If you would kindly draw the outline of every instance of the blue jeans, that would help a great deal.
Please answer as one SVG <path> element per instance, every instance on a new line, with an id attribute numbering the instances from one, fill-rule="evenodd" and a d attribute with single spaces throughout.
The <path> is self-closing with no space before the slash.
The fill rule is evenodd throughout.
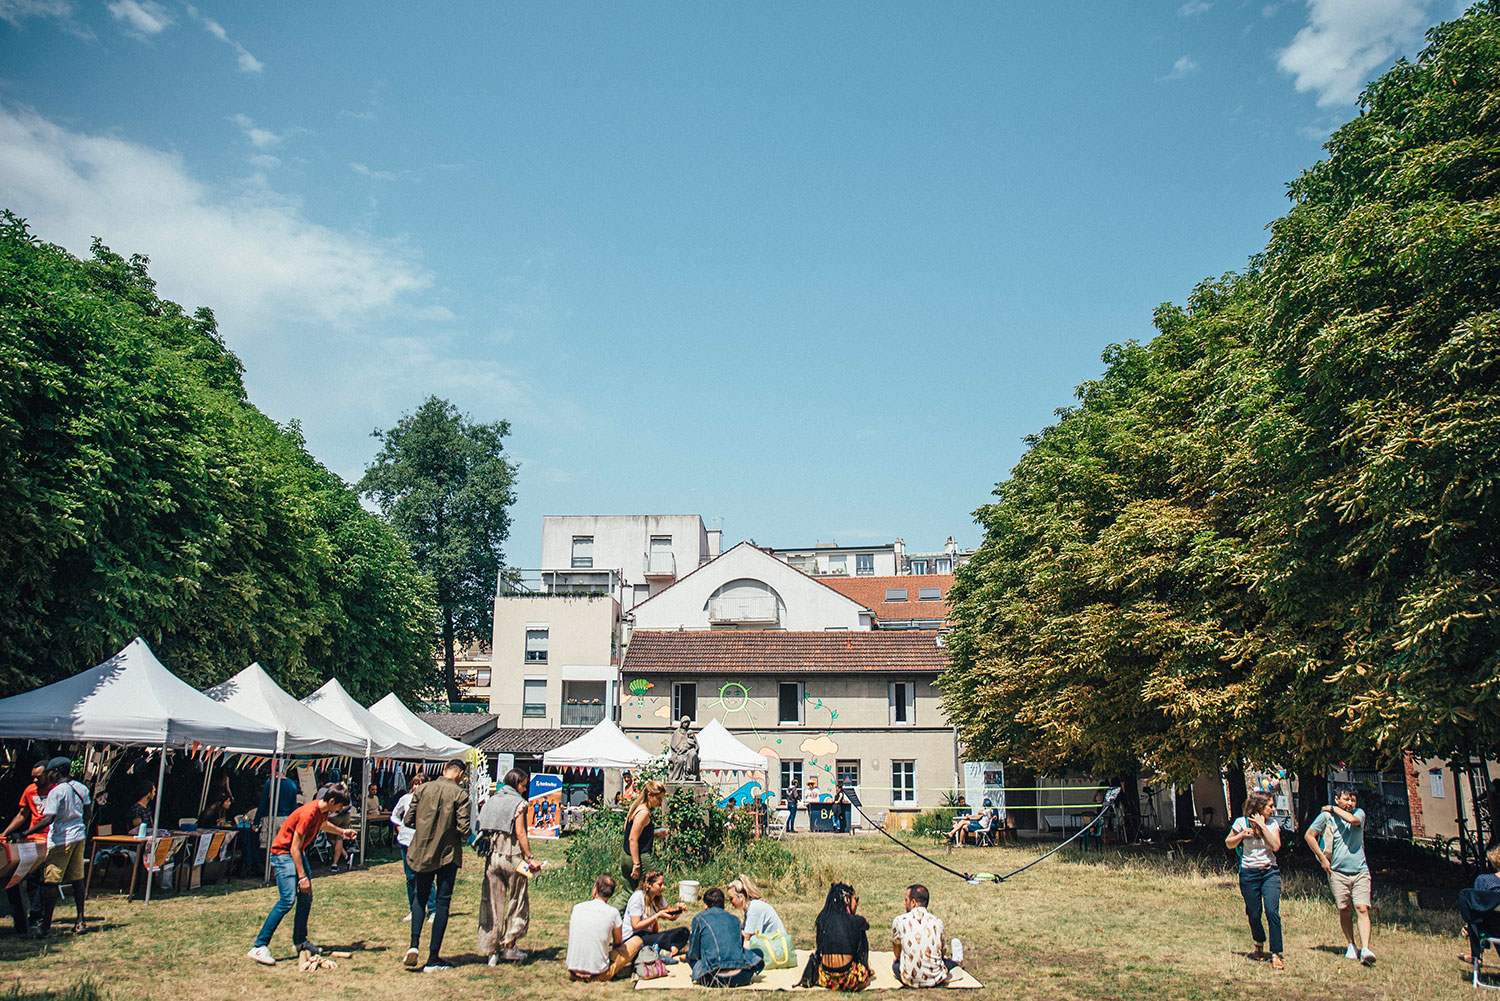
<path id="1" fill-rule="evenodd" d="M 407 865 L 407 846 L 401 845 L 400 849 L 408 897 L 408 909 L 414 914 L 416 910 L 415 903 L 417 879 L 417 873 Z M 434 885 L 428 899 L 426 909 L 430 913 L 436 913 L 436 883 Z"/>
<path id="2" fill-rule="evenodd" d="M 700 986 L 711 988 L 727 988 L 744 987 L 751 983 L 757 971 L 756 969 L 741 969 L 732 974 L 710 973 L 696 983 Z"/>
<path id="3" fill-rule="evenodd" d="M 1282 929 L 1279 907 L 1282 884 L 1279 868 L 1273 866 L 1259 869 L 1241 869 L 1239 876 L 1240 888 L 1244 901 L 1253 941 L 1258 944 L 1266 942 L 1266 933 L 1261 922 L 1262 908 L 1269 928 L 1269 951 L 1274 954 L 1281 954 L 1283 950 Z"/>
<path id="4" fill-rule="evenodd" d="M 272 872 L 279 892 L 278 900 L 272 907 L 254 943 L 257 947 L 268 946 L 282 918 L 295 907 L 293 933 L 294 946 L 299 947 L 307 941 L 307 926 L 312 897 L 310 892 L 305 894 L 298 891 L 295 864 L 290 853 L 274 853 L 270 856 Z"/>
<path id="5" fill-rule="evenodd" d="M 797 804 L 789 804 L 787 820 L 785 830 L 788 834 L 794 832 L 796 814 L 798 809 Z"/>

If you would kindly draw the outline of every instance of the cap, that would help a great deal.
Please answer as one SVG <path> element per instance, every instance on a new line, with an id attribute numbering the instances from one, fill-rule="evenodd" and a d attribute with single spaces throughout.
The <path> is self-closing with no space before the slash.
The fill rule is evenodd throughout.
<path id="1" fill-rule="evenodd" d="M 992 803 L 990 799 L 983 799 L 983 807 L 992 807 Z"/>
<path id="2" fill-rule="evenodd" d="M 66 772 L 70 773 L 72 769 L 72 759 L 62 756 L 51 758 L 47 766 L 49 770 Z"/>

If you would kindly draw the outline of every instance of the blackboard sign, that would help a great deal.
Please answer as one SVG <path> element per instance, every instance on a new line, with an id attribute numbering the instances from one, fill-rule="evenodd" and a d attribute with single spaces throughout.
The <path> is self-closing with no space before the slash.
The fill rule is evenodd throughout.
<path id="1" fill-rule="evenodd" d="M 844 833 L 851 832 L 851 806 L 846 803 L 836 803 L 829 801 L 806 803 L 804 807 L 807 817 L 809 831 L 818 832 L 820 831 Z"/>

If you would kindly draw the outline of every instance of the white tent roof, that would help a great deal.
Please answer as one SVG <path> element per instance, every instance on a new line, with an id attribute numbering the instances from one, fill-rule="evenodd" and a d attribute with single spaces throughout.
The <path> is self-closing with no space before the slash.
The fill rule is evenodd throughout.
<path id="1" fill-rule="evenodd" d="M 766 757 L 752 750 L 730 734 L 715 717 L 698 731 L 700 770 L 751 771 L 765 771 L 768 767 Z"/>
<path id="2" fill-rule="evenodd" d="M 604 719 L 581 736 L 544 754 L 543 761 L 546 766 L 621 768 L 635 767 L 649 762 L 653 756 L 641 748 L 629 738 L 609 719 Z"/>
<path id="3" fill-rule="evenodd" d="M 302 704 L 347 730 L 369 740 L 369 757 L 427 760 L 443 756 L 434 753 L 404 732 L 379 719 L 350 696 L 337 679 L 330 679 L 324 686 L 302 700 Z"/>
<path id="4" fill-rule="evenodd" d="M 172 674 L 157 659 L 139 636 L 104 663 L 57 683 L 0 701 L 0 738 L 25 738 L 151 746 L 186 746 L 194 742 L 236 752 L 275 752 L 277 732 L 209 698 Z"/>
<path id="5" fill-rule="evenodd" d="M 413 713 L 391 692 L 384 697 L 372 705 L 369 710 L 375 717 L 411 735 L 412 739 L 446 757 L 466 756 L 471 746 L 445 735 Z"/>
<path id="6" fill-rule="evenodd" d="M 281 752 L 293 755 L 327 755 L 363 757 L 365 753 L 365 738 L 343 728 L 298 701 L 278 685 L 256 662 L 228 680 L 203 692 L 210 698 L 259 723 L 283 734 Z"/>

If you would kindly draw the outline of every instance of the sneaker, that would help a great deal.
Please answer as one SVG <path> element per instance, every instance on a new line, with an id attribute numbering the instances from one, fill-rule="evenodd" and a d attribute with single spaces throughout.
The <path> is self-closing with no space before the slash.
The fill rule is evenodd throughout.
<path id="1" fill-rule="evenodd" d="M 444 972 L 453 969 L 453 965 L 448 961 L 440 959 L 436 959 L 424 966 L 422 970 L 423 974 L 437 973 Z"/>
<path id="2" fill-rule="evenodd" d="M 404 923 L 411 923 L 412 919 L 412 914 L 408 911 L 405 915 L 403 919 Z"/>
<path id="3" fill-rule="evenodd" d="M 515 947 L 511 947 L 506 949 L 500 954 L 500 958 L 509 962 L 522 962 L 527 959 L 528 953 Z"/>
<path id="4" fill-rule="evenodd" d="M 418 949 L 413 947 L 408 949 L 405 954 L 403 962 L 405 967 L 409 969 L 416 969 L 419 964 L 419 953 Z"/>
<path id="5" fill-rule="evenodd" d="M 319 947 L 309 942 L 303 942 L 295 948 L 300 952 L 305 951 L 314 956 L 321 955 L 323 950 Z"/>
<path id="6" fill-rule="evenodd" d="M 256 946 L 247 952 L 247 957 L 263 965 L 270 966 L 276 965 L 276 961 L 274 957 L 267 946 Z"/>
<path id="7" fill-rule="evenodd" d="M 497 966 L 501 958 L 499 954 L 493 953 L 488 957 L 488 964 L 491 968 Z"/>
<path id="8" fill-rule="evenodd" d="M 1356 946 L 1351 942 L 1347 947 L 1344 956 L 1345 960 L 1360 960 L 1360 954 Z"/>
<path id="9" fill-rule="evenodd" d="M 1373 964 L 1376 960 L 1376 954 L 1367 947 L 1361 950 L 1359 958 L 1361 963 L 1368 965 Z"/>
<path id="10" fill-rule="evenodd" d="M 330 867 L 330 874 L 337 874 L 339 871 L 339 866 L 335 864 Z"/>
<path id="11" fill-rule="evenodd" d="M 659 957 L 664 966 L 676 965 L 681 961 L 675 957 L 663 955 Z"/>
<path id="12" fill-rule="evenodd" d="M 429 913 L 426 920 L 426 924 L 430 925 L 434 923 L 435 917 L 435 913 Z"/>

